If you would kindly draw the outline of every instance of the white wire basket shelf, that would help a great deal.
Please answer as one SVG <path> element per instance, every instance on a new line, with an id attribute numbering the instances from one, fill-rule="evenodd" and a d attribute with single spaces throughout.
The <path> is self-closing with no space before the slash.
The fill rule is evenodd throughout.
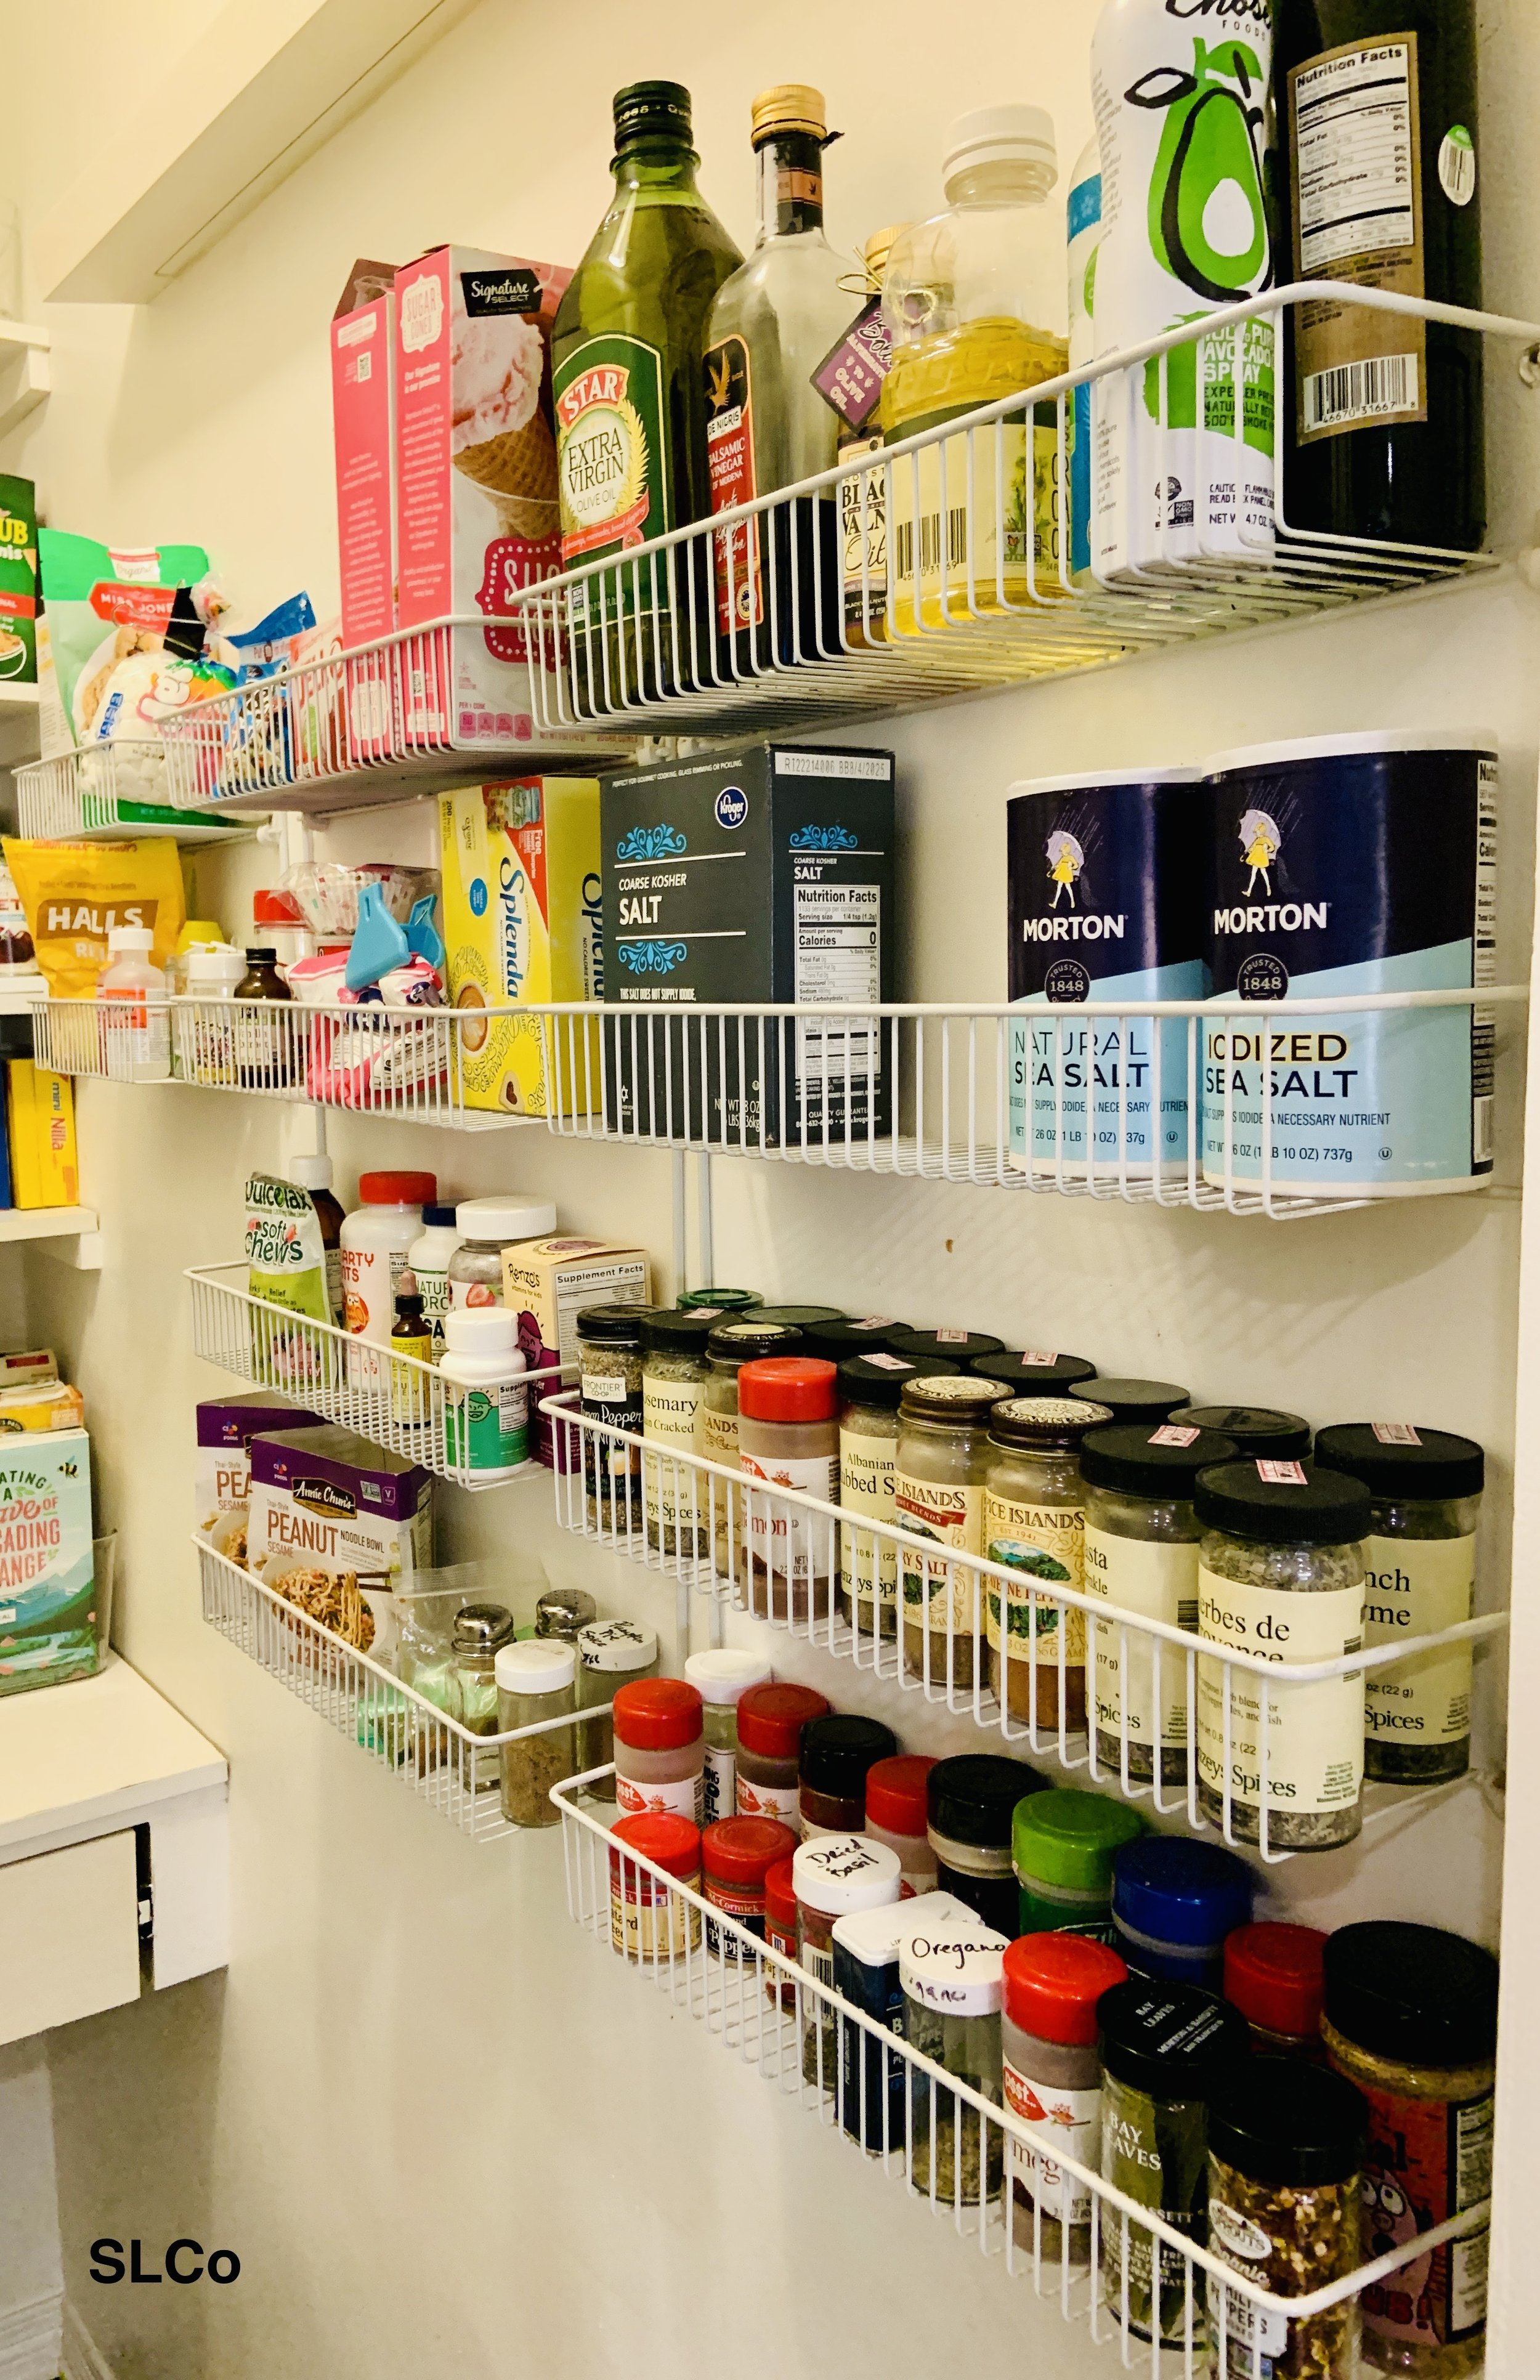
<path id="1" fill-rule="evenodd" d="M 614 1836 L 583 1797 L 599 1769 L 553 1788 L 563 1824 L 568 1909 L 575 1922 L 655 1987 L 671 2012 L 689 2016 L 746 2068 L 902 2186 L 916 2211 L 950 2223 L 964 2247 L 1073 2321 L 1085 2322 L 1093 2343 L 1119 2351 L 1123 2368 L 1170 2380 L 1207 2380 L 1211 2371 L 1257 2380 L 1280 2371 L 1356 2371 L 1357 2300 L 1445 2242 L 1485 2230 L 1491 2217 L 1488 2199 L 1306 2294 L 1279 2296 L 1064 2152 L 1050 2124 L 1038 2129 L 889 2028 Z M 1069 2200 L 1071 2255 L 1052 2211 Z"/>
<path id="2" fill-rule="evenodd" d="M 1331 1705 L 1324 1724 L 1342 1730 L 1344 1699 L 1356 1705 L 1348 1740 L 1362 1742 L 1364 1676 L 1388 1663 L 1490 1637 L 1507 1626 L 1506 1612 L 1487 1613 L 1429 1635 L 1288 1668 L 1219 1642 L 1167 1620 L 1131 1610 L 1049 1578 L 1044 1569 L 952 1552 L 933 1534 L 843 1513 L 840 1506 L 648 1439 L 580 1412 L 580 1391 L 570 1389 L 542 1400 L 554 1432 L 556 1518 L 561 1528 L 771 1626 L 973 1723 L 1006 1749 L 1027 1751 L 1200 1833 L 1209 1831 L 1268 1864 L 1340 1841 L 1342 1808 L 1295 1816 L 1273 1794 L 1274 1749 L 1280 1720 L 1314 1692 Z M 1360 1786 L 1356 1803 L 1366 1825 L 1449 1789 Z M 1251 1778 L 1249 1797 L 1235 1792 L 1236 1776 Z"/>
<path id="3" fill-rule="evenodd" d="M 299 1101 L 467 1131 L 540 1122 L 564 1137 L 769 1160 L 1001 1189 L 1294 1220 L 1404 1196 L 1485 1190 L 1491 1183 L 1494 1063 L 1503 1046 L 1498 1019 L 1525 1005 L 1528 991 L 1517 986 L 1285 1001 L 957 1007 L 911 1003 L 871 1008 L 561 1004 L 467 1010 L 370 1005 L 341 1009 L 217 1000 L 48 1002 L 34 1026 L 39 1062 L 69 1075 L 144 1080 L 147 1040 L 155 1039 L 152 1078 Z M 1334 1160 L 1351 1143 L 1289 1129 L 1289 1066 L 1257 1059 L 1262 1021 L 1292 1048 L 1313 1024 L 1402 1037 L 1429 1033 L 1425 1067 L 1465 1066 L 1471 1074 L 1471 1168 L 1461 1178 L 1355 1184 Z M 488 1052 L 505 1023 L 530 1038 L 530 1105 L 517 1114 L 491 1108 Z"/>
<path id="4" fill-rule="evenodd" d="M 244 1261 L 190 1269 L 193 1353 L 226 1372 L 280 1393 L 456 1486 L 477 1493 L 545 1475 L 546 1465 L 533 1459 L 491 1478 L 470 1466 L 464 1408 L 436 1366 L 365 1341 L 340 1329 L 252 1296 L 247 1287 L 248 1267 Z M 507 1385 L 527 1390 L 531 1439 L 537 1399 L 561 1383 L 561 1366 L 509 1374 Z M 496 1399 L 498 1384 L 491 1383 L 483 1393 Z"/>
<path id="5" fill-rule="evenodd" d="M 174 806 L 167 772 L 167 750 L 162 739 L 120 739 L 30 763 L 16 770 L 19 832 L 36 841 L 169 838 L 189 845 L 229 839 L 233 826 L 249 821 L 221 820 L 217 814 L 200 818 Z"/>
<path id="6" fill-rule="evenodd" d="M 1228 631 L 1275 626 L 1346 604 L 1411 592 L 1498 565 L 1494 555 L 1323 534 L 1292 518 L 1283 455 L 1255 442 L 1253 383 L 1284 384 L 1284 320 L 1300 302 L 1332 301 L 1407 319 L 1413 348 L 1433 323 L 1467 343 L 1466 369 L 1478 379 L 1483 346 L 1528 351 L 1540 326 L 1327 280 L 1291 285 L 1183 327 L 607 560 L 579 565 L 517 594 L 506 617 L 442 624 L 189 708 L 167 724 L 176 799 L 192 804 L 331 807 L 420 788 L 425 760 L 484 775 L 492 748 L 464 748 L 442 689 L 452 681 L 452 638 L 480 636 L 523 653 L 515 756 L 529 766 L 563 752 L 589 759 L 618 736 L 715 736 L 819 728 L 1095 666 Z M 1110 431 L 1134 462 L 1081 541 L 1068 510 L 1077 414 L 1082 438 Z M 1165 485 L 1173 450 L 1193 496 L 1135 518 L 1131 488 Z M 1203 431 L 1181 427 L 1195 379 L 1207 392 Z"/>
<path id="7" fill-rule="evenodd" d="M 478 1733 L 395 1676 L 390 1669 L 326 1627 L 196 1535 L 203 1620 L 391 1776 L 476 1841 L 487 1841 L 520 1832 L 503 1815 L 500 1771 L 505 1746 L 576 1726 L 572 1717 L 503 1733 Z M 585 1719 L 603 1716 L 598 1707 L 582 1715 Z"/>

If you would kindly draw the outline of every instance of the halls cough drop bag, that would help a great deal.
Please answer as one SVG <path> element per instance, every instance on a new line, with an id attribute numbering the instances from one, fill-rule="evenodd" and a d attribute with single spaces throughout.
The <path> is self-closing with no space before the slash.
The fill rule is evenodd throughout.
<path id="1" fill-rule="evenodd" d="M 107 935 L 113 927 L 136 926 L 152 929 L 153 964 L 164 967 L 187 917 L 184 887 L 177 847 L 168 840 L 151 839 L 117 844 L 44 843 L 5 837 L 3 850 L 28 919 L 39 965 L 54 998 L 91 998 L 108 958 Z"/>

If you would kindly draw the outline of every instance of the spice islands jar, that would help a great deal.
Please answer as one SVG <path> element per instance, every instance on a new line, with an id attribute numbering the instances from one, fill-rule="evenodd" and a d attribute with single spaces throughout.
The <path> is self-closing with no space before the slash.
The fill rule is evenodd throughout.
<path id="1" fill-rule="evenodd" d="M 985 1489 L 991 1451 L 988 1432 L 990 1414 L 1004 1397 L 1000 1385 L 966 1374 L 911 1379 L 902 1390 L 893 1515 L 910 1540 L 934 1540 L 937 1553 L 924 1554 L 913 1541 L 901 1547 L 899 1566 L 903 1618 L 903 1658 L 906 1670 L 935 1685 L 972 1686 L 984 1637 L 981 1577 L 966 1558 L 982 1552 Z"/>
<path id="2" fill-rule="evenodd" d="M 984 1594 L 989 1684 L 1014 1718 L 1073 1734 L 1085 1730 L 1085 1615 L 1054 1599 L 1055 1587 L 1083 1592 L 1085 1496 L 1078 1452 L 1085 1434 L 1112 1418 L 1108 1408 L 1075 1397 L 1016 1396 L 995 1406 L 989 1417 L 989 1457 L 984 1502 L 983 1551 L 1015 1574 L 1007 1587 L 989 1579 Z"/>
<path id="3" fill-rule="evenodd" d="M 843 1359 L 838 1366 L 841 1528 L 840 1610 L 857 1634 L 892 1638 L 897 1632 L 898 1554 L 895 1544 L 860 1527 L 863 1520 L 899 1524 L 895 1506 L 900 1399 L 904 1383 L 918 1377 L 954 1374 L 959 1367 L 936 1358 L 906 1358 L 879 1344 L 862 1355 Z M 811 1334 L 821 1353 L 834 1326 L 827 1332 Z"/>

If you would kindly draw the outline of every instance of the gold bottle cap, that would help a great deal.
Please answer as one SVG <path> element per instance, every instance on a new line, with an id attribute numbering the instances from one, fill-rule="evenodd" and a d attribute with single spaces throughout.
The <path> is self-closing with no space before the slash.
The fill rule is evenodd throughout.
<path id="1" fill-rule="evenodd" d="M 754 98 L 751 107 L 751 138 L 754 144 L 779 132 L 802 131 L 822 140 L 827 135 L 826 111 L 823 94 L 812 86 L 787 84 L 770 88 Z"/>
<path id="2" fill-rule="evenodd" d="M 868 275 L 875 281 L 879 281 L 891 249 L 903 235 L 912 227 L 907 223 L 886 225 L 867 239 L 862 253 Z"/>

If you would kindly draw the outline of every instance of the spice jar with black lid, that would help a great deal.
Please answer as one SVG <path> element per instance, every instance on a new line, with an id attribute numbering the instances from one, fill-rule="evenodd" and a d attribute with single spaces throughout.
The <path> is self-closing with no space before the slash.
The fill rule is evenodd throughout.
<path id="1" fill-rule="evenodd" d="M 897 1754 L 897 1741 L 891 1730 L 882 1723 L 859 1714 L 831 1713 L 809 1721 L 803 1729 L 799 1751 L 799 1816 L 802 1838 L 808 1840 L 821 1834 L 860 1834 L 864 1828 L 867 1772 L 876 1764 Z"/>
<path id="2" fill-rule="evenodd" d="M 1173 1384 L 1139 1378 L 1097 1377 L 1083 1385 L 1081 1393 L 1110 1408 L 1115 1426 L 1135 1426 L 1146 1423 L 1151 1429 L 1169 1418 L 1173 1412 L 1189 1402 L 1190 1390 Z"/>
<path id="3" fill-rule="evenodd" d="M 1085 1357 L 1053 1351 L 1029 1349 L 1014 1353 L 1007 1351 L 976 1359 L 968 1366 L 981 1377 L 991 1378 L 1001 1384 L 1013 1397 L 1039 1397 L 1074 1394 L 1084 1383 L 1094 1378 L 1097 1366 Z"/>
<path id="4" fill-rule="evenodd" d="M 792 1327 L 804 1331 L 812 1327 L 842 1321 L 848 1318 L 841 1309 L 820 1305 L 783 1305 L 778 1304 L 756 1308 L 755 1318 L 758 1322 Z"/>
<path id="5" fill-rule="evenodd" d="M 1485 1949 L 1452 1933 L 1406 1922 L 1371 1921 L 1338 1929 L 1326 1942 L 1323 2034 L 1328 2062 L 1362 2090 L 1369 2105 L 1369 2143 L 1363 2172 L 1364 2255 L 1371 2260 L 1490 2196 L 1498 1967 Z M 1417 2380 L 1461 2380 L 1482 2370 L 1485 2355 L 1488 2226 L 1433 2250 L 1428 2260 L 1390 2274 L 1363 2297 L 1364 2365 Z"/>
<path id="6" fill-rule="evenodd" d="M 990 1578 L 983 1587 L 989 1683 L 1013 1718 L 1074 1734 L 1085 1728 L 1085 1615 L 1054 1599 L 1055 1587 L 1083 1590 L 1085 1493 L 1078 1454 L 1083 1439 L 1110 1417 L 1107 1409 L 1073 1396 L 1020 1396 L 1000 1402 L 989 1415 L 989 1457 L 984 1499 L 983 1553 L 1015 1574 L 1008 1587 Z"/>
<path id="7" fill-rule="evenodd" d="M 1016 1936 L 1019 1889 L 1012 1860 L 1014 1812 L 1021 1800 L 1049 1789 L 1049 1780 L 1025 1763 L 1000 1755 L 967 1754 L 938 1761 L 927 1778 L 928 1834 L 938 1863 L 938 1886 L 972 1909 L 981 1920 L 1009 1940 Z"/>
<path id="8" fill-rule="evenodd" d="M 582 1415 L 587 1420 L 612 1426 L 640 1437 L 644 1427 L 641 1322 L 644 1310 L 640 1305 L 612 1304 L 582 1309 L 576 1318 Z M 585 1477 L 588 1520 L 611 1535 L 624 1536 L 642 1525 L 641 1450 L 591 1432 L 585 1432 Z"/>
<path id="9" fill-rule="evenodd" d="M 924 1376 L 956 1373 L 958 1366 L 937 1359 L 903 1357 L 880 1346 L 863 1355 L 851 1355 L 838 1365 L 841 1506 L 851 1517 L 841 1524 L 839 1607 L 857 1634 L 893 1637 L 897 1631 L 898 1553 L 895 1545 L 861 1527 L 863 1519 L 896 1524 L 895 1502 L 900 1398 L 905 1381 Z M 877 1588 L 874 1616 L 873 1582 Z"/>
<path id="10" fill-rule="evenodd" d="M 1204 1658 L 1197 1662 L 1197 1797 L 1202 1814 L 1240 1840 L 1275 1850 L 1327 1849 L 1352 1840 L 1362 1828 L 1364 1674 L 1290 1683 L 1288 1667 L 1341 1658 L 1362 1649 L 1369 1495 L 1358 1482 L 1322 1466 L 1261 1461 L 1223 1465 L 1199 1475 L 1194 1508 L 1205 1533 L 1199 1548 L 1199 1639 L 1253 1655 L 1278 1665 L 1277 1677 Z M 1267 1709 L 1266 1833 L 1262 1828 L 1264 1696 Z"/>
<path id="11" fill-rule="evenodd" d="M 1405 1424 L 1335 1425 L 1317 1435 L 1316 1462 L 1359 1479 L 1371 1496 L 1372 1512 L 1365 1545 L 1367 1577 L 1364 1639 L 1368 1646 L 1421 1637 L 1471 1619 L 1473 1600 L 1476 1532 L 1485 1481 L 1485 1455 L 1479 1443 L 1454 1434 Z M 1428 1783 L 1461 1776 L 1470 1767 L 1473 1645 L 1467 1641 L 1369 1670 L 1365 1675 L 1365 1778 L 1394 1783 Z"/>
<path id="12" fill-rule="evenodd" d="M 1085 1481 L 1085 1590 L 1123 1611 L 1196 1633 L 1199 1551 L 1202 1531 L 1192 1504 L 1196 1479 L 1203 1469 L 1235 1459 L 1234 1441 L 1195 1425 L 1168 1423 L 1100 1428 L 1081 1443 L 1081 1469 Z M 1158 1742 L 1161 1782 L 1184 1785 L 1188 1778 L 1191 1721 L 1187 1660 L 1180 1648 L 1109 1617 L 1089 1624 L 1097 1762 L 1129 1785 L 1152 1781 Z"/>
<path id="13" fill-rule="evenodd" d="M 982 1552 L 985 1487 L 992 1451 L 988 1434 L 990 1413 L 1005 1395 L 1000 1384 L 963 1373 L 914 1378 L 902 1388 L 894 1491 L 894 1520 L 914 1538 L 936 1542 L 933 1555 L 907 1543 L 899 1549 L 904 1667 L 931 1686 L 972 1686 L 984 1644 L 983 1580 L 966 1558 Z"/>
<path id="14" fill-rule="evenodd" d="M 894 1331 L 891 1342 L 892 1352 L 914 1358 L 929 1357 L 948 1361 L 971 1370 L 982 1358 L 998 1355 L 1004 1352 L 1004 1342 L 989 1334 L 976 1333 L 951 1326 L 931 1330 L 913 1329 Z"/>
<path id="15" fill-rule="evenodd" d="M 807 1325 L 802 1332 L 806 1353 L 839 1364 L 870 1355 L 875 1352 L 896 1352 L 891 1345 L 892 1339 L 905 1335 L 910 1326 L 891 1318 L 875 1316 Z"/>
<path id="16" fill-rule="evenodd" d="M 1224 1405 L 1202 1406 L 1194 1404 L 1178 1407 L 1169 1417 L 1170 1423 L 1222 1434 L 1233 1440 L 1239 1455 L 1245 1458 L 1304 1460 L 1311 1454 L 1312 1427 L 1304 1418 L 1280 1410 Z"/>
<path id="17" fill-rule="evenodd" d="M 643 1501 L 648 1546 L 675 1558 L 692 1560 L 709 1553 L 712 1539 L 712 1485 L 709 1475 L 698 1474 L 677 1458 L 696 1451 L 697 1417 L 707 1378 L 706 1346 L 720 1316 L 711 1311 L 659 1309 L 644 1311 L 642 1319 L 644 1437 L 649 1443 L 642 1452 Z"/>
<path id="18" fill-rule="evenodd" d="M 1365 2155 L 1369 2111 L 1362 2093 L 1338 2073 L 1281 2057 L 1259 2056 L 1222 2081 L 1209 2107 L 1208 2245 L 1213 2252 L 1250 2282 L 1284 2299 L 1306 2296 L 1349 2276 L 1360 2263 L 1360 2176 Z M 1210 2276 L 1207 2293 L 1210 2332 L 1224 2342 L 1223 2380 L 1254 2380 L 1261 2355 L 1273 2380 L 1355 2380 L 1360 2308 L 1352 2296 L 1312 2315 L 1282 2319 Z"/>

